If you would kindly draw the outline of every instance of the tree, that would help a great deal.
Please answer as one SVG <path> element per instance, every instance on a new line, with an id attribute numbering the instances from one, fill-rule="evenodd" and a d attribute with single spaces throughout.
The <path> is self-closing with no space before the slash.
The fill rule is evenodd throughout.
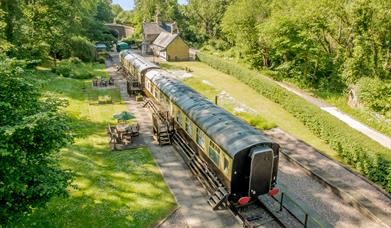
<path id="1" fill-rule="evenodd" d="M 267 2 L 260 0 L 240 0 L 231 4 L 227 9 L 222 20 L 221 25 L 222 30 L 230 43 L 234 45 L 239 52 L 249 61 L 252 66 L 258 68 L 262 66 L 268 67 L 268 50 L 259 39 L 258 29 L 257 25 L 263 21 L 267 16 L 269 12 Z M 259 57 L 262 56 L 262 59 Z"/>
<path id="2" fill-rule="evenodd" d="M 66 189 L 72 178 L 71 172 L 60 169 L 56 155 L 59 150 L 72 140 L 72 136 L 69 130 L 69 118 L 58 110 L 65 104 L 57 99 L 41 99 L 41 94 L 31 79 L 31 74 L 23 69 L 17 61 L 1 57 L 0 62 L 2 66 L 0 70 L 0 175 L 0 224 L 5 224 L 23 214 L 30 212 L 32 208 L 42 206 L 53 196 L 67 195 Z"/>
<path id="3" fill-rule="evenodd" d="M 220 34 L 220 23 L 226 9 L 231 2 L 231 0 L 209 0 L 207 5 L 204 0 L 189 0 L 188 4 L 185 8 L 185 12 L 186 16 L 190 19 L 197 30 L 197 33 L 202 34 L 206 39 L 215 38 L 219 38 Z"/>
<path id="4" fill-rule="evenodd" d="M 3 18 L 5 17 L 5 12 L 0 9 L 0 53 L 4 53 L 8 51 L 10 47 L 10 43 L 7 40 L 5 33 L 6 23 L 5 23 Z"/>

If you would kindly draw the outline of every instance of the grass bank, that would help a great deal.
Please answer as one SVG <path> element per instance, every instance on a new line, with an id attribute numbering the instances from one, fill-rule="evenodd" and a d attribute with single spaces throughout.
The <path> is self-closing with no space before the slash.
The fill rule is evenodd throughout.
<path id="1" fill-rule="evenodd" d="M 120 151 L 109 151 L 108 140 L 106 133 L 106 126 L 112 119 L 112 114 L 128 109 L 125 104 L 121 101 L 118 89 L 103 89 L 98 91 L 91 88 L 91 82 L 87 80 L 79 80 L 54 76 L 40 77 L 40 80 L 47 82 L 44 89 L 48 95 L 61 97 L 69 101 L 69 105 L 65 110 L 76 119 L 73 124 L 76 129 L 77 137 L 75 143 L 62 150 L 60 154 L 61 163 L 63 168 L 73 170 L 76 175 L 73 187 L 69 187 L 70 198 L 54 198 L 48 203 L 46 208 L 35 210 L 33 214 L 22 218 L 13 226 L 22 227 L 150 227 L 164 217 L 175 207 L 175 201 L 161 176 L 148 148 Z M 113 97 L 113 104 L 97 105 L 96 101 L 100 95 L 109 95 Z"/>
<path id="2" fill-rule="evenodd" d="M 350 107 L 347 103 L 348 99 L 347 94 L 341 92 L 337 92 L 323 89 L 305 88 L 296 81 L 292 79 L 286 78 L 281 79 L 286 83 L 293 85 L 324 102 L 335 106 L 342 111 L 361 122 L 374 129 L 390 137 L 391 137 L 391 121 L 378 116 L 379 115 L 371 111 L 366 108 L 354 108 Z M 230 63 L 234 64 L 246 69 L 250 69 L 250 65 L 243 60 L 232 57 L 232 53 L 220 51 L 213 49 L 213 55 L 223 59 L 229 59 Z M 271 78 L 275 78 L 276 72 L 269 70 L 261 70 L 260 74 L 267 76 Z"/>
<path id="3" fill-rule="evenodd" d="M 391 155 L 387 149 L 374 142 L 367 137 L 359 133 L 334 117 L 324 112 L 319 108 L 280 87 L 273 82 L 256 72 L 231 62 L 205 53 L 199 53 L 200 60 L 207 63 L 213 67 L 229 74 L 246 84 L 263 96 L 278 104 L 306 126 L 305 127 L 335 150 L 342 161 L 369 178 L 371 180 L 381 186 L 387 191 L 391 192 Z M 248 100 L 253 97 L 247 97 Z"/>

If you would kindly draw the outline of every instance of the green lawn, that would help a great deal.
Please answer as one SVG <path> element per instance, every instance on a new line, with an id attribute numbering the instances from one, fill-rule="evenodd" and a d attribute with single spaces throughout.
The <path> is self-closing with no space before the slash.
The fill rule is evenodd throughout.
<path id="1" fill-rule="evenodd" d="M 62 167 L 75 171 L 76 177 L 73 187 L 69 187 L 70 198 L 54 198 L 48 203 L 46 208 L 37 210 L 30 216 L 22 218 L 15 226 L 24 227 L 34 226 L 39 227 L 150 227 L 168 214 L 176 205 L 175 201 L 164 181 L 148 149 L 144 148 L 122 151 L 110 151 L 108 147 L 108 139 L 105 128 L 112 119 L 112 114 L 126 110 L 126 105 L 120 102 L 120 95 L 118 89 L 107 89 L 97 92 L 91 88 L 91 82 L 57 77 L 48 77 L 40 80 L 50 80 L 46 87 L 47 93 L 65 98 L 69 101 L 69 105 L 66 109 L 75 119 L 73 126 L 77 128 L 76 132 L 78 136 L 74 144 L 62 150 L 60 156 Z M 94 104 L 97 94 L 101 95 L 107 93 L 118 101 L 113 104 L 101 105 Z"/>
<path id="2" fill-rule="evenodd" d="M 171 62 L 166 64 L 182 69 L 186 67 L 190 68 L 193 77 L 183 81 L 201 93 L 210 98 L 215 96 L 213 94 L 223 90 L 230 93 L 230 95 L 240 102 L 255 110 L 263 118 L 269 122 L 277 124 L 280 128 L 289 133 L 311 145 L 321 151 L 337 159 L 338 159 L 336 152 L 320 139 L 312 133 L 296 118 L 277 104 L 264 97 L 237 79 L 224 73 L 214 69 L 206 64 L 201 62 Z M 205 85 L 200 86 L 205 79 L 213 85 L 214 90 L 204 86 Z"/>
<path id="3" fill-rule="evenodd" d="M 371 112 L 365 109 L 358 109 L 350 107 L 347 103 L 348 99 L 345 94 L 337 93 L 333 93 L 329 91 L 324 91 L 313 89 L 306 89 L 300 88 L 305 91 L 328 104 L 336 106 L 338 108 L 355 119 L 380 132 L 390 137 L 391 137 L 391 122 L 388 120 L 376 118 Z M 244 62 L 243 60 L 232 57 L 232 53 L 228 52 L 224 52 L 216 50 L 212 50 L 214 52 L 209 54 L 223 58 L 227 58 L 239 65 L 247 68 L 251 68 L 248 63 Z M 270 70 L 261 70 L 260 74 L 271 78 L 271 74 L 275 74 L 275 72 Z M 297 87 L 296 82 L 291 80 L 285 79 L 284 82 L 295 85 Z M 167 65 L 165 62 L 163 65 Z"/>

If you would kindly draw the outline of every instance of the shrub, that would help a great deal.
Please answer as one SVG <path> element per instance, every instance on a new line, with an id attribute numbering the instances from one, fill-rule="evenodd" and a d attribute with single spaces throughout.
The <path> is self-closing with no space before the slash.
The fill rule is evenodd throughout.
<path id="1" fill-rule="evenodd" d="M 70 57 L 69 60 L 71 63 L 76 64 L 80 64 L 83 62 L 77 57 Z"/>
<path id="2" fill-rule="evenodd" d="M 359 94 L 358 94 L 360 102 L 365 106 L 369 108 L 374 111 L 386 116 L 386 118 L 391 118 L 391 98 L 390 94 L 391 88 L 391 80 L 382 80 L 374 78 L 361 78 L 357 83 L 359 90 Z"/>
<path id="3" fill-rule="evenodd" d="M 53 72 L 64 77 L 71 77 L 73 74 L 72 68 L 72 63 L 68 60 L 63 60 L 59 62 L 55 68 L 53 68 Z"/>
<path id="4" fill-rule="evenodd" d="M 98 99 L 98 104 L 111 104 L 112 102 L 112 97 L 108 95 L 104 95 L 106 96 L 99 96 Z"/>
<path id="5" fill-rule="evenodd" d="M 257 115 L 255 116 L 251 114 L 243 112 L 239 112 L 234 114 L 239 117 L 245 121 L 252 126 L 258 129 L 265 130 L 270 129 L 276 127 L 276 124 L 272 122 L 270 122 L 266 120 L 261 116 Z"/>
<path id="6" fill-rule="evenodd" d="M 142 41 L 143 40 L 139 37 L 135 35 L 132 36 L 127 38 L 123 40 L 121 40 L 129 45 L 130 48 L 132 46 L 141 47 Z"/>
<path id="7" fill-rule="evenodd" d="M 70 43 L 71 48 L 72 56 L 80 58 L 83 61 L 88 62 L 95 61 L 96 57 L 96 49 L 94 44 L 90 42 L 87 38 L 80 36 L 75 36 L 71 38 Z"/>
<path id="8" fill-rule="evenodd" d="M 95 70 L 96 64 L 89 63 L 85 63 L 81 62 L 78 58 L 72 58 L 60 61 L 57 65 L 52 71 L 64 77 L 70 77 L 76 79 L 90 79 L 96 76 L 95 73 L 97 73 Z"/>
<path id="9" fill-rule="evenodd" d="M 386 191 L 391 192 L 391 170 L 390 159 L 386 155 L 389 151 L 375 142 L 351 128 L 339 120 L 325 112 L 316 106 L 280 87 L 268 78 L 264 77 L 257 72 L 208 54 L 199 52 L 197 55 L 199 59 L 215 68 L 235 77 L 251 87 L 259 93 L 269 99 L 279 104 L 286 110 L 292 114 L 297 118 L 316 135 L 331 146 L 345 162 L 358 170 L 369 179 L 383 187 Z"/>

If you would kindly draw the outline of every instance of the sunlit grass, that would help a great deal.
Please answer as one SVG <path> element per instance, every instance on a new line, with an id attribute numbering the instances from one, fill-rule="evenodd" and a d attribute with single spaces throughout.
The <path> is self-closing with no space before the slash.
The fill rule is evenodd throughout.
<path id="1" fill-rule="evenodd" d="M 70 105 L 65 110 L 75 118 L 73 125 L 78 136 L 74 144 L 63 149 L 60 154 L 61 164 L 63 168 L 72 170 L 76 176 L 73 186 L 69 187 L 70 198 L 56 197 L 48 203 L 46 208 L 36 210 L 32 215 L 21 218 L 15 226 L 22 227 L 145 227 L 151 226 L 164 217 L 175 207 L 175 201 L 164 181 L 148 149 L 143 148 L 121 151 L 110 151 L 108 145 L 108 138 L 106 134 L 106 124 L 116 122 L 112 118 L 113 114 L 127 109 L 126 105 L 120 102 L 120 94 L 118 89 L 107 89 L 97 92 L 90 85 L 90 81 L 85 81 L 51 76 L 47 78 L 48 82 L 45 87 L 46 92 L 67 99 Z M 98 105 L 91 102 L 98 97 L 96 94 L 109 94 L 118 100 L 114 104 Z"/>
<path id="2" fill-rule="evenodd" d="M 312 93 L 320 99 L 322 99 L 328 103 L 335 106 L 355 119 L 380 132 L 391 137 L 391 122 L 386 120 L 382 118 L 376 118 L 373 113 L 371 113 L 368 109 L 362 108 L 354 108 L 350 107 L 347 103 L 348 99 L 345 95 L 341 94 L 332 93 L 326 92 L 313 91 Z"/>
<path id="3" fill-rule="evenodd" d="M 335 151 L 332 150 L 329 146 L 316 136 L 296 118 L 277 104 L 264 97 L 248 86 L 237 79 L 224 73 L 214 69 L 206 64 L 199 62 L 169 62 L 170 66 L 175 66 L 182 69 L 186 67 L 191 69 L 193 77 L 190 79 L 186 79 L 184 82 L 206 96 L 210 98 L 214 92 L 209 90 L 205 90 L 204 86 L 199 86 L 202 81 L 206 80 L 212 84 L 216 91 L 226 91 L 239 102 L 248 106 L 256 111 L 258 116 L 272 123 L 275 123 L 278 127 L 309 144 L 321 151 L 337 159 L 339 159 Z"/>

